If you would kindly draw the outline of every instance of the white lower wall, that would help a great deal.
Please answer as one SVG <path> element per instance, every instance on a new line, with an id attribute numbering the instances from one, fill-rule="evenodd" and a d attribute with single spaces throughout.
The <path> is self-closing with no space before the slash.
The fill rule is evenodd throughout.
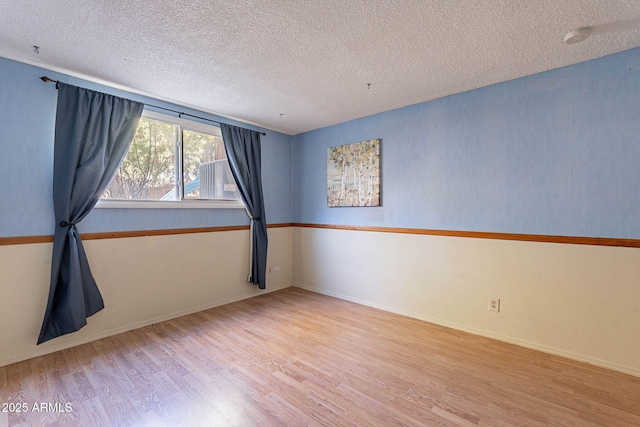
<path id="1" fill-rule="evenodd" d="M 330 295 L 462 330 L 640 376 L 640 249 L 402 234 L 307 228 L 295 228 L 293 239 L 294 286 Z M 488 312 L 488 296 L 501 298 L 501 313 Z"/>
<path id="2" fill-rule="evenodd" d="M 88 319 L 88 325 L 79 331 L 36 346 L 37 339 L 46 305 L 49 283 L 52 243 L 0 246 L 0 366 L 26 359 L 172 318 L 265 293 L 246 281 L 248 270 L 249 230 L 235 231 L 97 240 L 84 242 L 93 273 L 105 301 L 105 309 Z M 281 267 L 278 271 L 267 276 L 267 292 L 292 286 L 292 227 L 269 229 L 268 265 Z"/>

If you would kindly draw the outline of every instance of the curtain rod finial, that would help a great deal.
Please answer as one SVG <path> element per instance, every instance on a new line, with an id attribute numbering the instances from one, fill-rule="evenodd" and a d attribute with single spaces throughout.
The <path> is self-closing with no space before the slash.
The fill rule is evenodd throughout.
<path id="1" fill-rule="evenodd" d="M 57 80 L 50 79 L 50 78 L 46 76 L 43 76 L 39 78 L 46 83 L 56 83 L 56 89 L 58 89 L 59 81 Z"/>

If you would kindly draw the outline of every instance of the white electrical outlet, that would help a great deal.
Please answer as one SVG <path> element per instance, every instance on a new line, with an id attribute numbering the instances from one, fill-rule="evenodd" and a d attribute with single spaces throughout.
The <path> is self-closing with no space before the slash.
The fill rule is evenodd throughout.
<path id="1" fill-rule="evenodd" d="M 274 272 L 279 272 L 280 270 L 279 266 L 274 266 L 273 269 Z"/>
<path id="2" fill-rule="evenodd" d="M 488 306 L 489 311 L 498 312 L 500 312 L 500 300 L 499 298 L 495 298 L 489 297 L 489 308 Z"/>
<path id="3" fill-rule="evenodd" d="M 273 270 L 272 267 L 268 267 L 267 270 L 267 274 L 272 274 Z"/>

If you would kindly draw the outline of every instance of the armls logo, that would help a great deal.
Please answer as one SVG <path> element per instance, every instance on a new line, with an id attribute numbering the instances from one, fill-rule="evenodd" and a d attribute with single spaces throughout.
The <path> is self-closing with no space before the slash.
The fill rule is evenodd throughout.
<path id="1" fill-rule="evenodd" d="M 70 402 L 64 403 L 49 403 L 42 402 L 38 403 L 34 403 L 32 407 L 32 412 L 51 412 L 64 413 L 68 413 L 73 411 L 73 407 Z"/>

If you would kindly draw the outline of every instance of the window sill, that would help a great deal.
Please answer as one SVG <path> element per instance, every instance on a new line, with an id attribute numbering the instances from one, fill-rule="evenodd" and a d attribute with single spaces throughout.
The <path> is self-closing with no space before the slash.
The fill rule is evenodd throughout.
<path id="1" fill-rule="evenodd" d="M 95 207 L 103 209 L 107 208 L 126 209 L 132 208 L 139 209 L 151 208 L 154 209 L 240 209 L 245 209 L 243 202 L 239 200 L 192 200 L 174 201 L 144 200 L 133 201 L 131 200 L 99 200 Z"/>

